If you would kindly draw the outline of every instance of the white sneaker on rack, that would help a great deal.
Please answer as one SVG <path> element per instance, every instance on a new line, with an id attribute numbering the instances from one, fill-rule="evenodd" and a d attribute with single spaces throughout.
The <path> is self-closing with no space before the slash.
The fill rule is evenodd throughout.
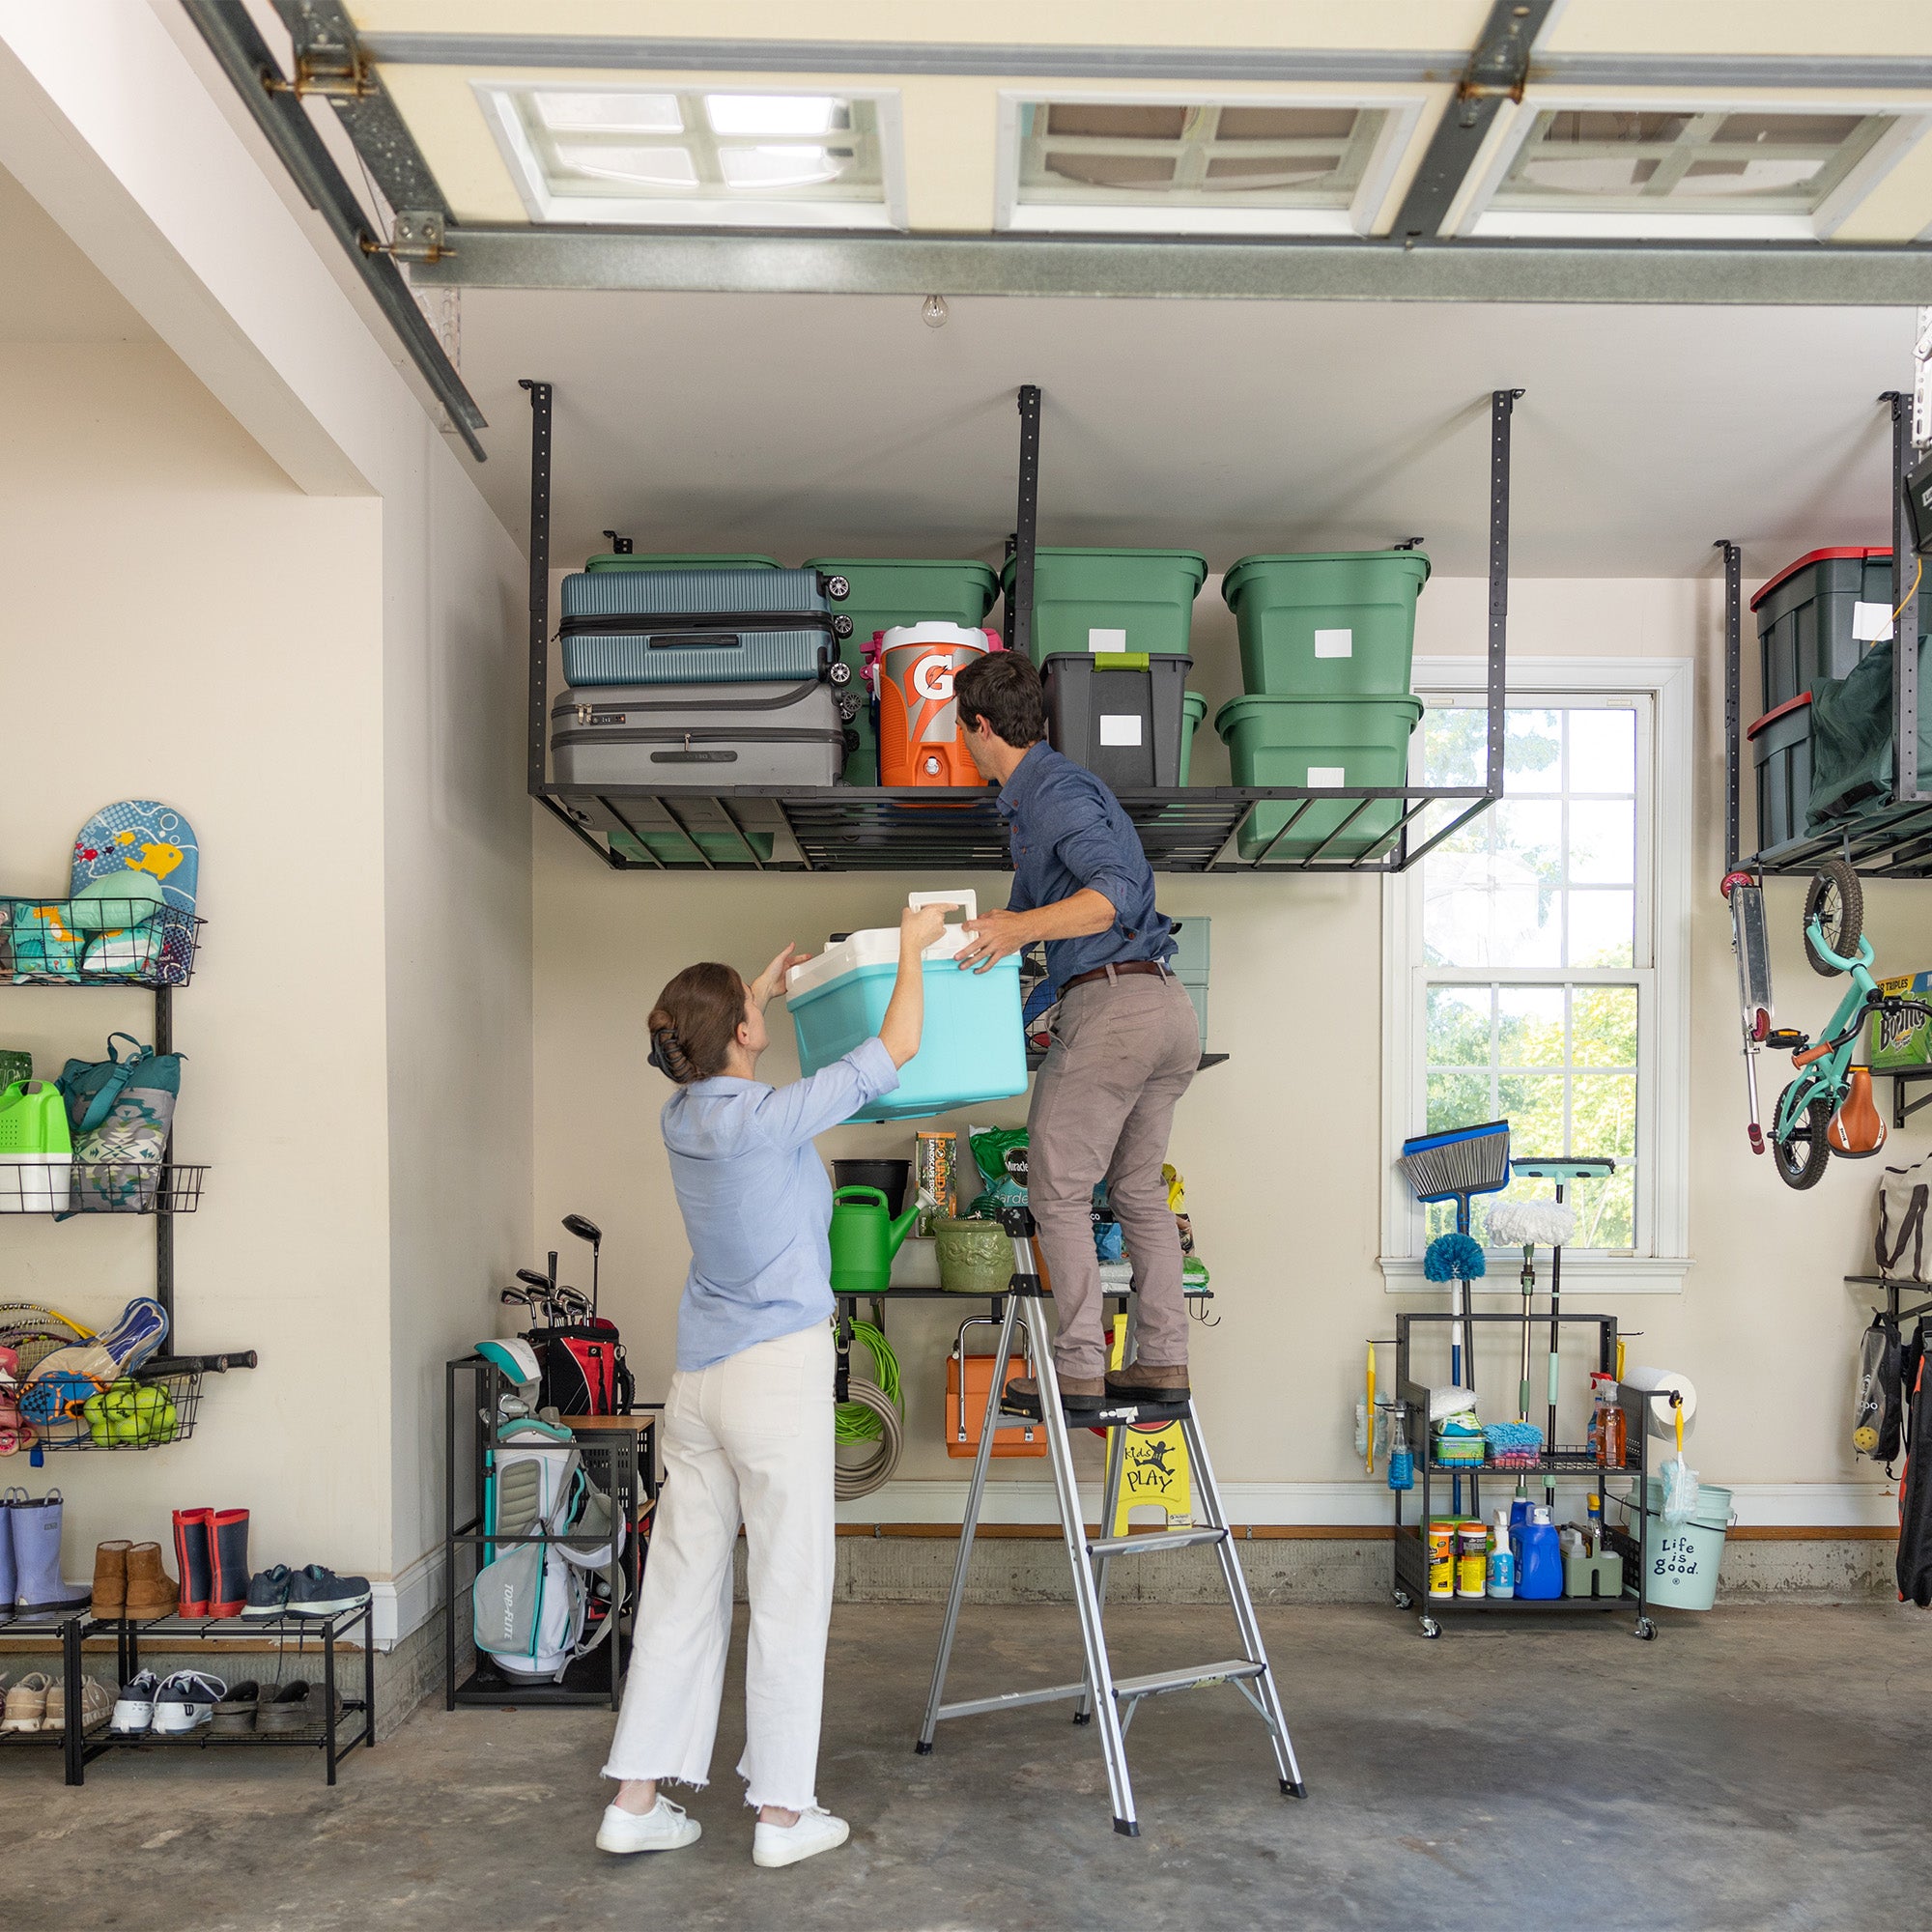
<path id="1" fill-rule="evenodd" d="M 762 1868 L 783 1867 L 842 1845 L 850 1836 L 849 1823 L 816 1806 L 801 1812 L 796 1824 L 789 1827 L 758 1822 L 754 1831 L 753 1862 Z"/>
<path id="2" fill-rule="evenodd" d="M 701 1836 L 701 1826 L 660 1793 L 651 1811 L 639 1815 L 611 1804 L 606 1807 L 595 1840 L 597 1847 L 614 1855 L 678 1849 L 696 1841 Z"/>
<path id="3" fill-rule="evenodd" d="M 227 1686 L 223 1679 L 196 1671 L 186 1670 L 174 1673 L 161 1682 L 156 1693 L 152 1728 L 156 1736 L 185 1735 L 212 1721 L 214 1706 L 226 1695 Z"/>
<path id="4" fill-rule="evenodd" d="M 152 1725 L 158 1680 L 153 1671 L 142 1671 L 122 1689 L 110 1719 L 109 1729 L 114 1735 L 132 1736 L 145 1734 Z"/>

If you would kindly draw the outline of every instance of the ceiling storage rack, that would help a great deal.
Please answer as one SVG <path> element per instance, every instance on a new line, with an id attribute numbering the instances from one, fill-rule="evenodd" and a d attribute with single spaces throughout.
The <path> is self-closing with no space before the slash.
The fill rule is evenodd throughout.
<path id="1" fill-rule="evenodd" d="M 1919 785 L 1920 688 L 1918 650 L 1894 648 L 1892 663 L 1892 782 L 1889 796 L 1803 834 L 1741 858 L 1740 807 L 1743 756 L 1741 551 L 1735 540 L 1719 541 L 1723 559 L 1725 629 L 1725 871 L 1778 876 L 1809 876 L 1824 860 L 1844 859 L 1864 878 L 1921 879 L 1932 877 L 1932 792 Z M 1906 487 L 1915 474 L 1912 395 L 1890 390 L 1877 399 L 1890 406 L 1892 431 L 1891 592 L 1893 639 L 1918 637 L 1922 554 L 1917 554 Z"/>
<path id="2" fill-rule="evenodd" d="M 838 784 L 816 787 L 561 784 L 551 781 L 546 734 L 550 697 L 550 520 L 554 428 L 552 384 L 526 378 L 531 412 L 527 742 L 527 791 L 612 868 L 648 871 L 811 871 L 1009 869 L 1006 830 L 992 788 L 892 788 Z M 1517 388 L 1492 394 L 1486 769 L 1482 784 L 1345 788 L 1205 786 L 1128 790 L 1119 794 L 1155 871 L 1184 873 L 1400 872 L 1498 801 L 1503 789 L 1511 425 Z M 1037 515 L 1041 394 L 1030 384 L 1017 393 L 1021 425 L 1009 648 L 1029 651 Z M 1242 858 L 1239 834 L 1257 807 L 1289 804 L 1279 832 Z M 1297 823 L 1313 810 L 1310 830 L 1292 839 Z M 1367 837 L 1379 818 L 1387 829 Z"/>

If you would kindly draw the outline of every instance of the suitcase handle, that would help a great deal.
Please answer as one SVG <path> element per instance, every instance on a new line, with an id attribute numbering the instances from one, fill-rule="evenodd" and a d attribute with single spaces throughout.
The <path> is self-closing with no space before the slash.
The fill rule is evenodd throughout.
<path id="1" fill-rule="evenodd" d="M 701 612 L 610 613 L 564 616 L 556 633 L 559 639 L 580 636 L 640 636 L 654 639 L 660 634 L 725 631 L 760 633 L 813 630 L 838 639 L 852 635 L 851 618 L 823 612 Z M 728 640 L 734 645 L 739 641 L 735 635 Z"/>

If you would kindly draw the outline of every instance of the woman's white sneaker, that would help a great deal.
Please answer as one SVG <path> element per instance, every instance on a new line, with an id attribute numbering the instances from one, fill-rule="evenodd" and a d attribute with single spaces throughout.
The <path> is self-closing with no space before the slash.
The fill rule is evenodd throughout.
<path id="1" fill-rule="evenodd" d="M 678 1849 L 695 1842 L 702 1835 L 699 1823 L 687 1817 L 683 1809 L 660 1794 L 651 1811 L 639 1815 L 611 1804 L 606 1807 L 596 1838 L 597 1847 L 611 1853 L 623 1854 Z"/>
<path id="2" fill-rule="evenodd" d="M 771 1869 L 785 1866 L 845 1844 L 851 1832 L 847 1822 L 816 1806 L 801 1812 L 797 1823 L 789 1828 L 758 1821 L 754 1829 L 753 1863 Z"/>

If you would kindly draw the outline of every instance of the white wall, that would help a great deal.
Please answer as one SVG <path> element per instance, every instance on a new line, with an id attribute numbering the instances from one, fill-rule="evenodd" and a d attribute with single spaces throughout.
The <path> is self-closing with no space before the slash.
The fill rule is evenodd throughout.
<path id="1" fill-rule="evenodd" d="M 1350 1444 L 1366 1338 L 1391 1335 L 1396 1308 L 1439 1306 L 1434 1295 L 1390 1295 L 1379 1271 L 1381 889 L 1372 879 L 1161 876 L 1163 911 L 1213 920 L 1209 1045 L 1233 1057 L 1200 1075 L 1178 1111 L 1171 1154 L 1185 1177 L 1199 1249 L 1212 1270 L 1219 1325 L 1193 1330 L 1195 1379 L 1237 1520 L 1349 1522 L 1383 1520 L 1386 1490 L 1363 1480 Z M 1861 1313 L 1839 1279 L 1862 1264 L 1874 1170 L 1839 1162 L 1815 1193 L 1791 1195 L 1747 1148 L 1727 918 L 1719 901 L 1721 784 L 1719 599 L 1713 582 L 1524 581 L 1513 585 L 1511 654 L 1693 658 L 1698 666 L 1696 822 L 1660 828 L 1691 847 L 1690 1270 L 1679 1294 L 1622 1295 L 1609 1305 L 1636 1340 L 1633 1360 L 1664 1360 L 1695 1377 L 1704 1402 L 1691 1458 L 1711 1480 L 1739 1485 L 1755 1520 L 1813 1523 L 1875 1519 L 1885 1488 L 1849 1457 L 1845 1404 Z M 907 889 L 969 883 L 1003 903 L 1005 880 L 890 875 L 668 876 L 609 872 L 561 829 L 542 823 L 536 838 L 536 1222 L 540 1236 L 573 1207 L 607 1228 L 605 1291 L 648 1394 L 661 1395 L 671 1362 L 675 1305 L 688 1257 L 654 1121 L 668 1088 L 646 1064 L 641 1021 L 662 982 L 690 960 L 717 956 L 753 971 L 788 938 L 815 949 L 831 931 L 889 921 Z M 956 1520 L 964 1466 L 942 1449 L 943 1357 L 964 1309 L 915 1303 L 890 1317 L 907 1388 L 909 1446 L 892 1488 L 843 1511 L 850 1520 Z M 1487 584 L 1436 580 L 1419 605 L 1418 651 L 1466 658 L 1484 648 Z M 1800 885 L 1772 885 L 1781 1020 L 1816 1027 L 1836 995 L 1805 971 L 1793 942 Z M 1932 905 L 1906 886 L 1872 893 L 1870 917 L 1882 963 L 1900 971 L 1932 959 Z M 1195 611 L 1195 682 L 1215 707 L 1240 688 L 1232 623 L 1210 582 Z M 854 1125 L 822 1137 L 825 1156 L 909 1151 L 911 1128 Z M 796 1076 L 791 1030 L 781 1019 L 763 1070 L 776 1081 Z M 1196 781 L 1226 778 L 1225 752 L 1210 734 L 1195 748 Z M 1515 1334 L 1486 1360 L 1486 1387 L 1514 1381 Z M 971 1110 L 978 1123 L 1022 1122 L 1024 1101 Z M 1001 1481 L 1038 1484 L 1042 1464 L 995 1463 Z M 1004 1498 L 1008 1515 L 1039 1516 L 1044 1500 L 1035 1491 Z M 1917 1126 L 1892 1145 L 1924 1151 Z"/>

